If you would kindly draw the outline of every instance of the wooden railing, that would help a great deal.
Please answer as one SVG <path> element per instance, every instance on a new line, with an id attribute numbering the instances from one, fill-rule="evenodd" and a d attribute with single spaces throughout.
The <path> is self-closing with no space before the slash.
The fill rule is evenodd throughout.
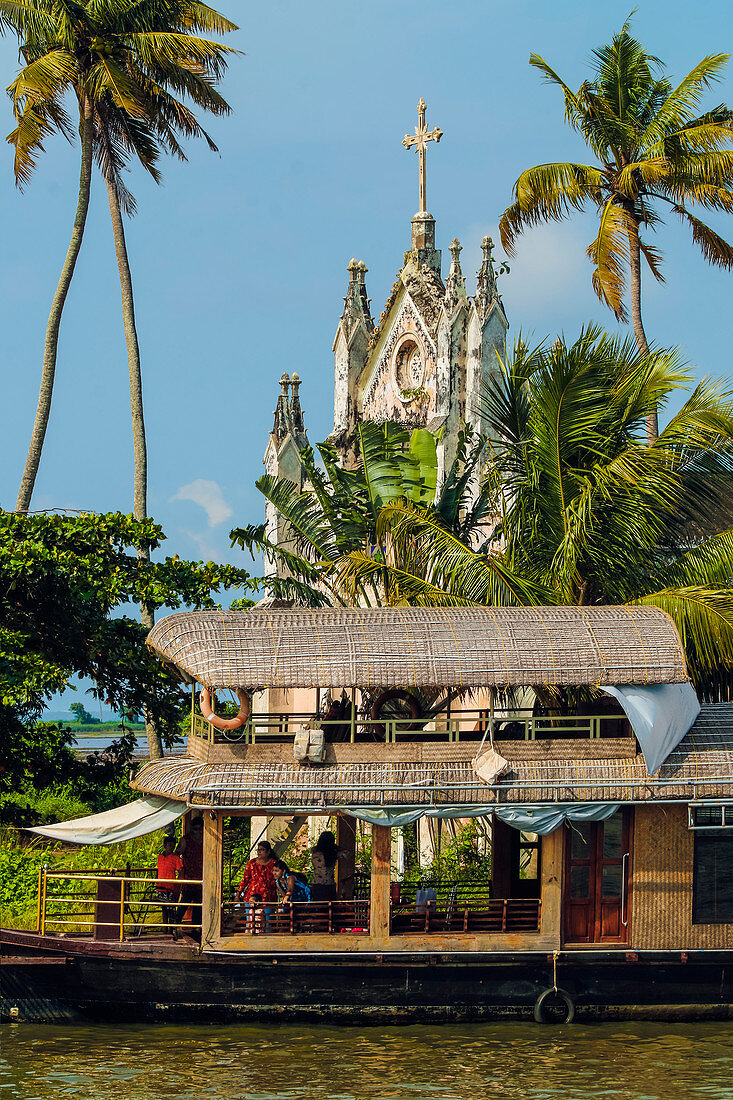
<path id="1" fill-rule="evenodd" d="M 63 933 L 67 935 L 85 936 L 100 940 L 126 940 L 171 933 L 174 928 L 179 932 L 198 931 L 201 927 L 201 901 L 179 901 L 178 892 L 173 900 L 160 900 L 154 871 L 142 869 L 137 873 L 97 872 L 89 874 L 42 867 L 39 872 L 37 918 L 37 931 L 42 935 Z M 175 909 L 184 905 L 192 911 L 192 923 L 175 921 Z M 190 886 L 201 889 L 201 880 L 177 879 L 177 890 Z"/>
<path id="2" fill-rule="evenodd" d="M 253 903 L 238 903 L 224 907 L 223 935 L 242 934 L 273 934 L 284 935 L 307 934 L 369 934 L 370 902 L 365 900 L 343 901 L 289 903 L 285 905 L 265 902 Z"/>
<path id="3" fill-rule="evenodd" d="M 291 742 L 296 734 L 310 724 L 324 730 L 327 742 L 393 743 L 405 741 L 479 741 L 490 731 L 491 719 L 486 710 L 474 710 L 452 715 L 421 719 L 381 717 L 377 720 L 358 717 L 326 721 L 307 713 L 270 713 L 255 715 L 237 731 L 219 731 L 194 710 L 191 717 L 191 736 L 210 742 L 238 742 L 244 744 Z M 539 716 L 519 711 L 509 716 L 496 715 L 493 721 L 493 736 L 496 741 L 518 740 L 531 741 L 550 738 L 586 739 L 630 736 L 630 728 L 625 715 Z"/>
<path id="4" fill-rule="evenodd" d="M 489 899 L 478 907 L 467 901 L 448 904 L 429 901 L 419 904 L 393 903 L 391 907 L 391 931 L 393 935 L 419 935 L 429 933 L 490 933 L 538 932 L 540 927 L 541 903 L 539 899 Z"/>

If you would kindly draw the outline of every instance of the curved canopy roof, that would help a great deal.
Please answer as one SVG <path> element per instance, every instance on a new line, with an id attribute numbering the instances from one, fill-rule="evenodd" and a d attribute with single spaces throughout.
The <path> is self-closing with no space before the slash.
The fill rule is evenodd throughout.
<path id="1" fill-rule="evenodd" d="M 149 647 L 204 686 L 217 688 L 310 687 L 502 687 L 544 684 L 561 686 L 678 683 L 688 681 L 684 652 L 674 622 L 656 607 L 552 607 L 472 608 L 276 609 L 255 608 L 242 611 L 205 611 L 174 614 L 158 622 L 147 637 Z"/>

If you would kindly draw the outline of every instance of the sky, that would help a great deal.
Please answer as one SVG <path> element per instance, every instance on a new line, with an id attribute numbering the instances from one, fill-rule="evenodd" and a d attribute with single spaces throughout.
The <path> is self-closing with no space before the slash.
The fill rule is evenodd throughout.
<path id="1" fill-rule="evenodd" d="M 428 126 L 440 125 L 445 137 L 428 153 L 428 200 L 447 272 L 450 240 L 457 235 L 464 247 L 462 262 L 472 292 L 484 233 L 494 235 L 520 170 L 548 160 L 587 159 L 581 141 L 565 126 L 560 94 L 527 65 L 530 52 L 540 53 L 576 88 L 586 76 L 588 54 L 621 28 L 630 2 L 581 0 L 484 0 L 357 3 L 219 0 L 218 8 L 242 27 L 226 41 L 236 49 L 223 88 L 233 113 L 205 123 L 220 149 L 218 156 L 199 143 L 188 146 L 189 163 L 166 162 L 160 188 L 137 169 L 128 177 L 140 209 L 127 228 L 141 347 L 149 456 L 149 511 L 167 532 L 166 553 L 247 565 L 243 553 L 229 547 L 229 529 L 262 519 L 264 503 L 256 488 L 282 371 L 298 371 L 309 439 L 320 442 L 333 426 L 333 342 L 352 256 L 366 261 L 373 316 L 378 317 L 410 241 L 410 220 L 417 207 L 417 157 L 400 144 L 417 123 L 416 101 L 426 98 Z M 132 454 L 127 367 L 116 266 L 104 188 L 96 177 L 84 244 L 63 319 L 54 401 L 32 507 L 131 511 Z M 14 187 L 10 146 L 0 149 L 0 370 L 0 507 L 13 508 L 35 412 L 46 318 L 74 217 L 79 148 L 51 138 L 25 194 Z M 574 337 L 589 320 L 617 328 L 592 292 L 585 248 L 594 236 L 592 216 L 578 217 L 525 233 L 500 287 L 513 333 Z M 680 225 L 668 223 L 657 232 L 667 282 L 644 288 L 647 334 L 659 344 L 678 346 L 697 374 L 729 375 L 731 274 L 707 267 Z M 694 6 L 682 0 L 642 0 L 633 19 L 633 31 L 678 79 L 706 54 L 733 47 L 733 7 L 717 0 Z M 17 70 L 17 48 L 0 39 L 0 66 L 8 84 Z M 706 103 L 733 100 L 732 72 Z M 3 107 L 6 133 L 13 127 L 9 101 Z M 733 226 L 714 224 L 733 237 Z"/>

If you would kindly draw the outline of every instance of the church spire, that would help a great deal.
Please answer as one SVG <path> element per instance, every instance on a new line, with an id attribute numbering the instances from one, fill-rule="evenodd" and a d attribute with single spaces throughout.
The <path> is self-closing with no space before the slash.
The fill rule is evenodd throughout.
<path id="1" fill-rule="evenodd" d="M 294 372 L 291 377 L 284 371 L 279 381 L 281 389 L 274 414 L 274 422 L 272 435 L 279 445 L 289 434 L 297 438 L 305 434 L 302 408 L 300 403 L 299 392 L 301 381 L 298 374 Z M 289 392 L 292 387 L 292 398 Z"/>
<path id="2" fill-rule="evenodd" d="M 367 295 L 365 276 L 368 269 L 365 263 L 352 258 L 347 267 L 349 274 L 349 282 L 346 295 L 344 299 L 344 308 L 342 318 L 349 337 L 359 321 L 363 322 L 369 334 L 374 328 L 374 323 L 370 313 L 370 300 Z"/>
<path id="3" fill-rule="evenodd" d="M 494 269 L 492 251 L 494 246 L 493 241 L 489 236 L 484 236 L 482 243 L 483 260 L 477 276 L 477 284 L 476 303 L 483 317 L 485 317 L 493 301 L 499 299 L 496 274 Z"/>
<path id="4" fill-rule="evenodd" d="M 291 421 L 293 429 L 297 433 L 302 433 L 304 429 L 303 415 L 299 395 L 299 389 L 301 381 L 297 372 L 294 372 L 291 377 L 292 396 L 291 403 Z"/>
<path id="5" fill-rule="evenodd" d="M 450 246 L 451 258 L 451 265 L 446 285 L 445 304 L 448 311 L 452 312 L 459 303 L 467 301 L 465 282 L 460 263 L 460 254 L 463 248 L 455 236 Z"/>
<path id="6" fill-rule="evenodd" d="M 279 395 L 274 413 L 274 423 L 272 433 L 279 442 L 287 435 L 289 430 L 290 410 L 289 395 L 288 391 L 290 379 L 287 373 L 283 372 L 280 381 L 281 391 Z"/>

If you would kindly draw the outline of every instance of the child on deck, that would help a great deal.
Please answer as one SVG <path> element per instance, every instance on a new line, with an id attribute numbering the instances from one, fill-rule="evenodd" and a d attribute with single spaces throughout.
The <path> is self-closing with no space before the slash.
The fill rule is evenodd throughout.
<path id="1" fill-rule="evenodd" d="M 175 905 L 179 899 L 180 890 L 176 881 L 184 867 L 181 859 L 175 852 L 176 837 L 165 835 L 163 842 L 163 851 L 157 856 L 157 868 L 156 899 L 165 903 L 161 906 L 163 924 L 175 935 Z"/>

